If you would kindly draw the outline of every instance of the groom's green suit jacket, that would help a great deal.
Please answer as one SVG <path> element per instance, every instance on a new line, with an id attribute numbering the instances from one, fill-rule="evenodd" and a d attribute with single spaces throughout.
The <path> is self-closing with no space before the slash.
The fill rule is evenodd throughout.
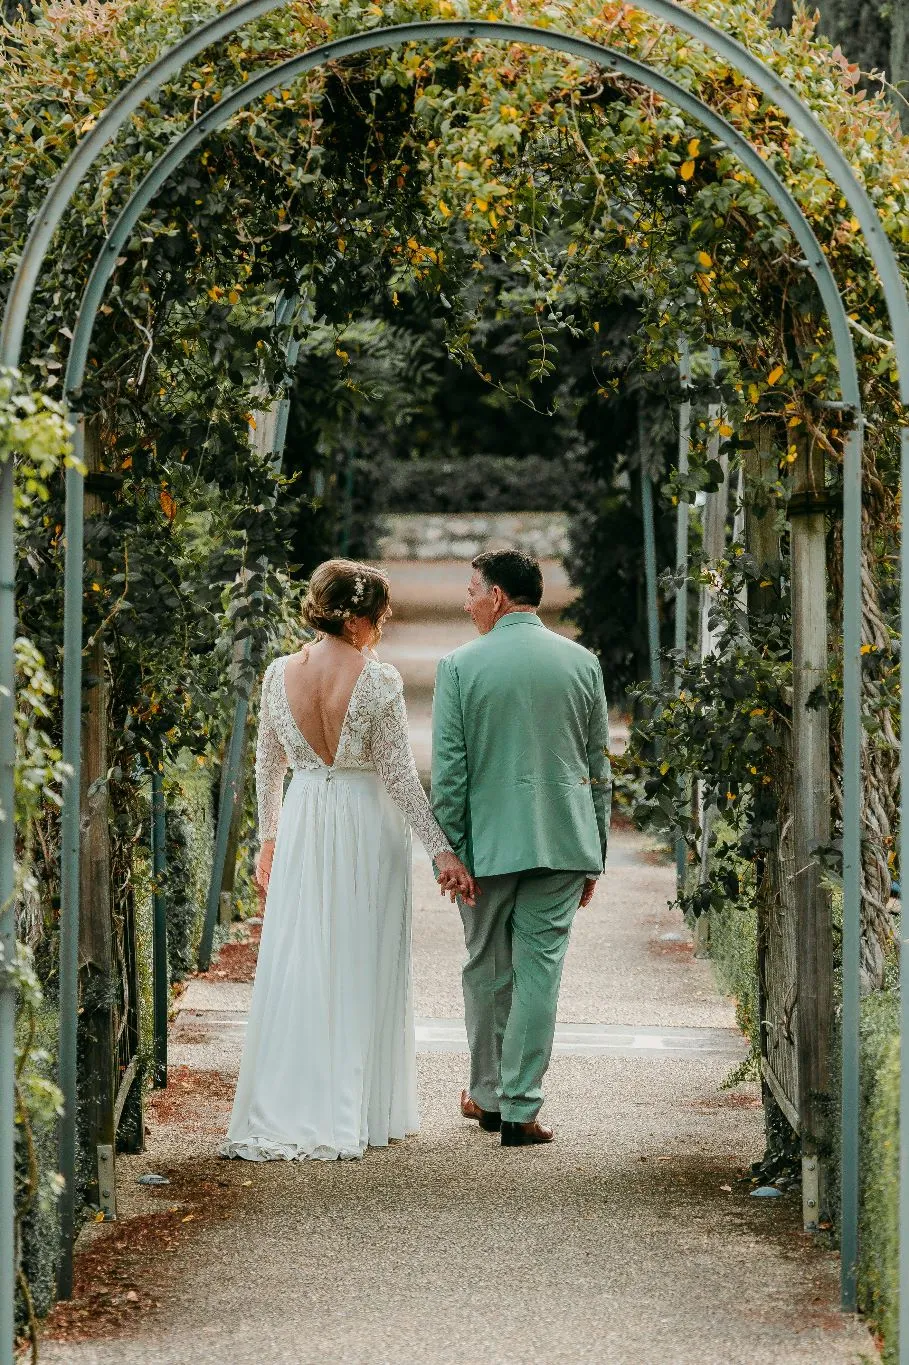
<path id="1" fill-rule="evenodd" d="M 600 874 L 605 862 L 611 803 L 611 773 L 608 755 L 607 707 L 600 664 L 588 650 L 546 628 L 535 613 L 520 611 L 503 616 L 489 632 L 441 659 L 437 670 L 433 710 L 432 804 L 435 815 L 457 853 L 477 878 L 539 868 Z"/>

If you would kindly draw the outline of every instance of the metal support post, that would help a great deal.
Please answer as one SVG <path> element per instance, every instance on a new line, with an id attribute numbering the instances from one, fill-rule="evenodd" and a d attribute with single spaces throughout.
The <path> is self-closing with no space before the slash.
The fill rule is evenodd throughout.
<path id="1" fill-rule="evenodd" d="M 16 1273 L 15 1217 L 15 1037 L 17 996 L 13 971 L 16 949 L 14 896 L 15 886 L 14 866 L 15 648 L 13 460 L 9 457 L 0 468 L 0 813 L 4 817 L 0 823 L 0 1363 L 13 1365 Z"/>
<path id="2" fill-rule="evenodd" d="M 688 596 L 687 579 L 688 565 L 689 505 L 686 499 L 680 495 L 677 506 L 676 551 L 676 571 L 681 580 L 676 590 L 674 647 L 679 657 L 674 688 L 677 696 L 681 689 L 681 663 L 687 648 L 687 616 Z M 683 338 L 680 346 L 679 375 L 683 396 L 679 411 L 678 468 L 680 474 L 687 474 L 689 467 L 691 404 L 689 395 L 691 379 L 688 340 Z M 679 838 L 675 848 L 677 893 L 681 895 L 685 885 L 687 853 L 685 841 Z"/>
<path id="3" fill-rule="evenodd" d="M 899 1136 L 899 1164 L 900 1178 L 898 1212 L 899 1240 L 898 1282 L 899 1286 L 898 1331 L 899 1365 L 909 1365 L 909 895 L 903 890 L 900 922 L 900 1006 L 901 1028 Z M 901 885 L 905 888 L 909 864 L 909 821 L 906 817 L 906 805 L 909 792 L 909 687 L 903 686 L 901 703 L 901 761 L 902 817 L 899 840 Z M 901 616 L 904 642 L 909 628 L 909 538 L 906 514 L 906 499 L 909 488 L 909 427 L 902 430 L 901 487 L 903 491 L 903 522 L 901 534 Z"/>
<path id="4" fill-rule="evenodd" d="M 155 759 L 151 774 L 151 812 L 153 895 L 153 1049 L 154 1085 L 160 1088 L 167 1087 L 168 1057 L 169 969 L 167 951 L 167 925 L 164 880 L 166 872 L 166 828 L 163 777 Z"/>
<path id="5" fill-rule="evenodd" d="M 78 469 L 70 467 L 66 472 L 66 500 L 63 667 L 63 757 L 68 773 L 64 780 L 61 825 L 61 889 L 59 963 L 59 1038 L 58 1081 L 62 1095 L 63 1110 L 58 1129 L 59 1165 L 63 1183 L 59 1204 L 60 1254 L 56 1287 L 59 1297 L 67 1300 L 72 1294 L 72 1248 L 74 1239 L 76 1159 L 78 991 L 81 743 L 83 554 L 84 550 L 84 479 Z M 85 420 L 83 414 L 70 414 L 73 425 L 73 458 L 81 467 L 85 453 Z"/>
<path id="6" fill-rule="evenodd" d="M 859 1222 L 860 994 L 861 932 L 861 700 L 862 558 L 861 503 L 864 418 L 856 416 L 846 435 L 843 466 L 843 752 L 842 781 L 843 813 L 843 916 L 842 949 L 840 1225 L 841 1306 L 847 1311 L 855 1311 L 857 1304 L 858 1226 Z M 905 847 L 907 821 L 900 819 L 901 847 Z M 902 536 L 903 567 L 905 572 L 909 542 Z M 909 615 L 902 615 L 904 638 L 909 624 Z M 907 582 L 903 578 L 901 591 L 906 602 Z"/>
<path id="7" fill-rule="evenodd" d="M 649 662 L 651 683 L 656 691 L 662 686 L 660 650 L 655 531 L 652 477 L 645 456 L 646 446 L 643 409 L 639 402 L 638 413 L 639 452 L 641 487 L 641 504 L 643 528 Z"/>

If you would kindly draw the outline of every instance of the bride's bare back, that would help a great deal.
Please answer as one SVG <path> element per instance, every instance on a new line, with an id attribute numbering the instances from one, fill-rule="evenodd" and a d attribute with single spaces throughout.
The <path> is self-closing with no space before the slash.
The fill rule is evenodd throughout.
<path id="1" fill-rule="evenodd" d="M 284 677 L 288 703 L 293 719 L 304 738 L 322 762 L 331 767 L 334 763 L 352 694 L 365 663 L 364 657 L 358 650 L 339 639 L 327 637 L 314 644 L 308 645 L 287 661 Z"/>

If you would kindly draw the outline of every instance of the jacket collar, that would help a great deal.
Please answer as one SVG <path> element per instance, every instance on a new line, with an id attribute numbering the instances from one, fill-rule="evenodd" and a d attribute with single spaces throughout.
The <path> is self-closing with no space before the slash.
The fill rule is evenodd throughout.
<path id="1" fill-rule="evenodd" d="M 535 612 L 528 609 L 509 613 L 500 618 L 493 627 L 493 631 L 514 625 L 527 624 L 543 628 L 543 623 Z"/>

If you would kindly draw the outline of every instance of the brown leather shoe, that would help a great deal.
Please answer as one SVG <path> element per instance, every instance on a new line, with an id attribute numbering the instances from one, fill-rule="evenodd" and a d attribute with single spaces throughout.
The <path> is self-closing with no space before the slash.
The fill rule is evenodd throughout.
<path id="1" fill-rule="evenodd" d="M 491 1132 L 499 1131 L 501 1121 L 500 1114 L 496 1111 L 485 1111 L 472 1099 L 467 1091 L 461 1091 L 460 1105 L 461 1113 L 466 1118 L 478 1121 L 479 1125 L 484 1131 Z"/>
<path id="2" fill-rule="evenodd" d="M 516 1122 L 503 1120 L 501 1124 L 501 1145 L 511 1147 L 542 1144 L 552 1142 L 554 1135 L 554 1131 L 550 1126 L 540 1123 L 535 1119 L 528 1122 Z"/>

